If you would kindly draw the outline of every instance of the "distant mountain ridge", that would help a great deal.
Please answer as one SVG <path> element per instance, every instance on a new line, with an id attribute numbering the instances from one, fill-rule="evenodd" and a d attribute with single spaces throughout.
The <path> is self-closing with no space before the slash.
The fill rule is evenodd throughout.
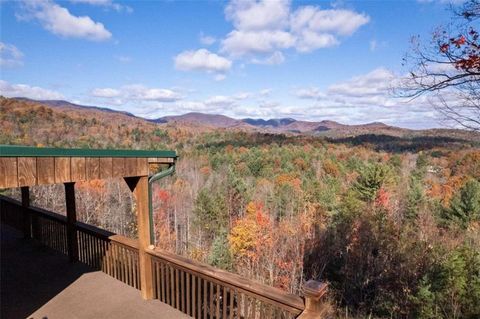
<path id="1" fill-rule="evenodd" d="M 12 99 L 14 99 L 22 101 L 26 101 L 39 103 L 54 107 L 58 107 L 69 108 L 69 107 L 77 109 L 87 109 L 103 111 L 113 113 L 121 114 L 126 115 L 132 117 L 140 118 L 131 113 L 123 111 L 119 111 L 111 109 L 106 107 L 90 106 L 76 104 L 65 100 L 37 100 L 21 97 L 16 97 Z"/>
<path id="2" fill-rule="evenodd" d="M 226 128 L 238 126 L 244 123 L 240 120 L 238 120 L 222 115 L 214 114 L 210 114 L 195 112 L 192 112 L 181 115 L 167 116 L 156 119 L 149 120 L 156 123 L 166 123 L 175 122 L 185 124 L 201 124 L 210 126 L 218 128 Z"/>
<path id="3" fill-rule="evenodd" d="M 376 122 L 360 125 L 346 125 L 330 120 L 324 120 L 319 122 L 309 121 L 303 121 L 290 118 L 258 119 L 250 118 L 240 119 L 236 119 L 223 115 L 194 112 L 190 112 L 182 115 L 167 116 L 151 120 L 150 121 L 157 123 L 171 123 L 194 124 L 199 124 L 206 125 L 217 128 L 228 128 L 239 127 L 264 130 L 275 132 L 283 132 L 302 133 L 311 132 L 311 133 L 350 128 L 360 128 L 364 127 L 371 128 L 387 128 L 392 127 L 382 123 Z"/>
<path id="4" fill-rule="evenodd" d="M 236 119 L 220 114 L 212 114 L 197 112 L 190 112 L 185 114 L 179 115 L 166 116 L 154 119 L 149 119 L 136 116 L 129 112 L 113 110 L 107 107 L 91 106 L 77 104 L 64 100 L 37 100 L 21 97 L 15 97 L 16 100 L 34 102 L 57 108 L 72 108 L 80 110 L 95 110 L 118 114 L 122 114 L 127 116 L 160 124 L 173 123 L 204 125 L 216 128 L 248 128 L 253 129 L 257 128 L 267 130 L 273 130 L 276 132 L 291 132 L 295 133 L 316 132 L 322 132 L 341 128 L 354 127 L 375 127 L 388 128 L 389 126 L 383 123 L 376 122 L 359 125 L 346 125 L 330 120 L 324 120 L 319 122 L 309 121 L 303 121 L 290 118 L 256 119 L 252 118 Z"/>
<path id="5" fill-rule="evenodd" d="M 260 119 L 246 118 L 241 121 L 254 126 L 269 127 L 277 127 L 287 125 L 291 123 L 296 121 L 295 119 L 291 118 L 269 119 L 269 120 Z"/>
<path id="6" fill-rule="evenodd" d="M 480 140 L 480 134 L 458 129 L 438 129 L 416 130 L 392 126 L 379 122 L 356 125 L 348 125 L 329 120 L 325 120 L 317 122 L 297 120 L 292 118 L 256 119 L 250 118 L 236 119 L 223 115 L 192 112 L 181 115 L 166 116 L 155 119 L 147 119 L 128 112 L 118 111 L 105 107 L 79 105 L 63 100 L 34 100 L 26 98 L 4 98 L 0 96 L 1 101 L 11 101 L 15 100 L 40 104 L 64 112 L 74 111 L 81 116 L 92 116 L 104 119 L 113 118 L 134 125 L 140 125 L 144 123 L 182 127 L 193 129 L 198 132 L 219 129 L 227 129 L 276 134 L 306 134 L 316 136 L 323 136 L 331 138 L 342 138 L 363 135 L 381 135 L 401 137 L 430 136 L 444 136 Z"/>

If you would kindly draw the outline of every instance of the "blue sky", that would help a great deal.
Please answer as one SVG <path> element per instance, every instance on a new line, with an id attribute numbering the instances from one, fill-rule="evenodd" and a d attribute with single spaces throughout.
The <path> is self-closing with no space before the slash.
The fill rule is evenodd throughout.
<path id="1" fill-rule="evenodd" d="M 140 1 L 78 0 L 64 1 L 40 0 L 36 1 L 1 1 L 1 57 L 0 94 L 7 96 L 24 96 L 37 99 L 63 99 L 82 104 L 105 106 L 151 118 L 194 111 L 223 114 L 238 118 L 248 117 L 265 118 L 291 117 L 307 120 L 334 120 L 350 124 L 378 121 L 405 127 L 420 128 L 440 126 L 435 114 L 424 99 L 408 103 L 390 95 L 390 84 L 406 71 L 401 65 L 401 59 L 408 50 L 410 36 L 419 35 L 426 40 L 435 26 L 448 22 L 447 4 L 443 1 L 228 1 Z"/>

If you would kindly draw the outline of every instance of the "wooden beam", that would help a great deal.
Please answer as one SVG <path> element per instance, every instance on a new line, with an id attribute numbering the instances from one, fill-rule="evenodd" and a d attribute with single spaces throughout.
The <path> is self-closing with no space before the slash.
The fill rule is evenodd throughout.
<path id="1" fill-rule="evenodd" d="M 28 207 L 30 206 L 30 195 L 29 188 L 28 186 L 26 187 L 21 187 L 21 196 L 23 215 L 23 228 L 24 238 L 31 238 L 31 218 Z"/>
<path id="2" fill-rule="evenodd" d="M 69 261 L 73 262 L 78 261 L 78 248 L 76 230 L 76 215 L 75 192 L 75 183 L 64 183 L 65 191 L 66 208 L 67 218 L 67 241 Z"/>
<path id="3" fill-rule="evenodd" d="M 168 164 L 176 162 L 174 158 L 148 158 L 148 163 L 153 164 Z"/>
<path id="4" fill-rule="evenodd" d="M 151 255 L 147 253 L 150 245 L 149 209 L 148 198 L 148 176 L 138 177 L 138 181 L 133 191 L 136 199 L 137 217 L 137 223 L 139 247 L 139 267 L 141 292 L 143 299 L 152 299 L 154 294 Z"/>

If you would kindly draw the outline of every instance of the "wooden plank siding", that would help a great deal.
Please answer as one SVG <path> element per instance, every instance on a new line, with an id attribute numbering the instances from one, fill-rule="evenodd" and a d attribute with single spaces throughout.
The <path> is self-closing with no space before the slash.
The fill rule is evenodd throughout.
<path id="1" fill-rule="evenodd" d="M 130 177 L 137 176 L 137 158 L 125 158 L 125 169 L 124 173 L 126 177 Z"/>
<path id="2" fill-rule="evenodd" d="M 99 178 L 100 165 L 99 158 L 95 157 L 87 157 L 86 160 L 86 179 L 88 180 L 92 180 L 99 179 Z"/>
<path id="3" fill-rule="evenodd" d="M 21 157 L 18 160 L 18 186 L 20 187 L 32 185 L 35 185 L 37 180 L 36 158 Z"/>
<path id="4" fill-rule="evenodd" d="M 111 178 L 113 175 L 113 163 L 112 158 L 107 157 L 105 158 L 100 158 L 99 160 L 100 164 L 99 171 L 99 177 L 100 179 L 104 179 Z"/>
<path id="5" fill-rule="evenodd" d="M 125 159 L 123 158 L 113 158 L 112 161 L 112 176 L 125 176 L 124 172 L 125 170 Z"/>
<path id="6" fill-rule="evenodd" d="M 70 182 L 71 180 L 71 161 L 69 157 L 56 157 L 55 160 L 55 183 L 63 183 Z"/>
<path id="7" fill-rule="evenodd" d="M 139 176 L 148 176 L 150 173 L 150 164 L 171 164 L 174 159 L 164 158 L 130 157 L 59 157 L 2 157 L 0 154 L 0 189 L 40 185 L 65 183 L 97 179 L 117 178 Z"/>
<path id="8" fill-rule="evenodd" d="M 71 175 L 72 181 L 81 181 L 86 180 L 86 161 L 85 157 L 71 157 Z"/>
<path id="9" fill-rule="evenodd" d="M 55 158 L 53 157 L 40 157 L 42 158 L 37 158 L 37 173 L 38 179 L 37 183 L 41 185 L 42 184 L 54 184 L 55 182 Z"/>

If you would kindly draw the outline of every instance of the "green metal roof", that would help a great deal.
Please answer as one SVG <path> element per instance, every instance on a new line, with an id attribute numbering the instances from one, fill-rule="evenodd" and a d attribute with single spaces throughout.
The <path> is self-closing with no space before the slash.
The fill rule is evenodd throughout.
<path id="1" fill-rule="evenodd" d="M 142 157 L 177 158 L 177 155 L 175 151 L 163 150 L 153 151 L 155 150 L 130 150 L 108 149 L 75 149 L 53 148 L 46 148 L 12 145 L 0 145 L 0 157 Z"/>

